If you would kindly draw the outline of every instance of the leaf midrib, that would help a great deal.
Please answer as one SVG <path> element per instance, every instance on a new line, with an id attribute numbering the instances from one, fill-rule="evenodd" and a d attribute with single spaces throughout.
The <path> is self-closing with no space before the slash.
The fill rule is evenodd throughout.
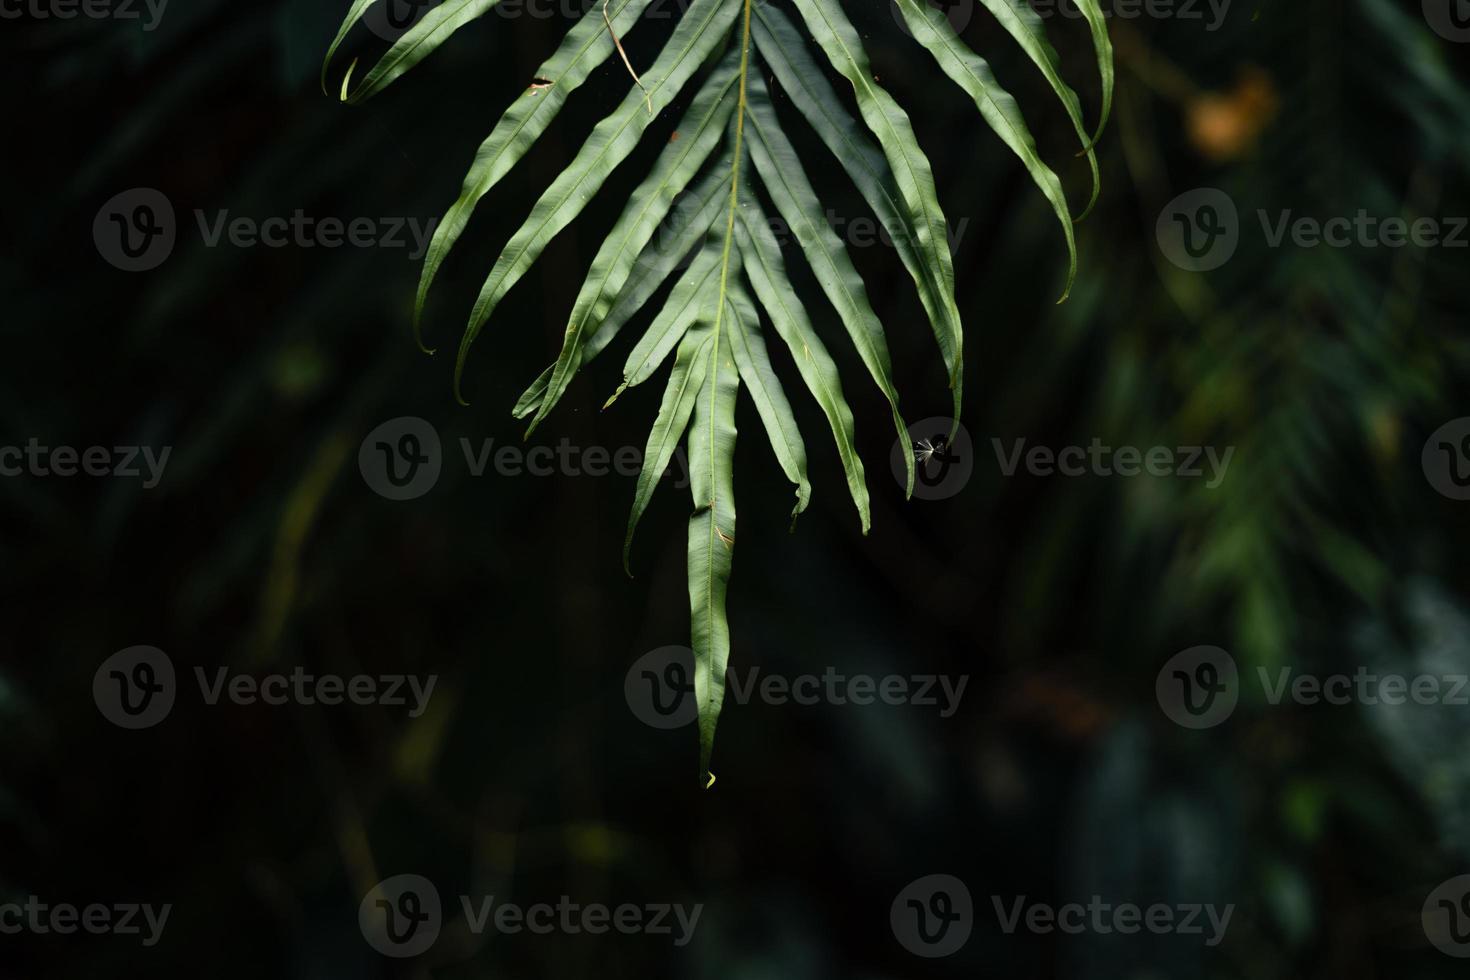
<path id="1" fill-rule="evenodd" d="M 704 133 L 712 120 L 721 114 L 720 110 L 730 86 L 737 82 L 733 76 L 712 104 L 709 111 L 699 122 L 699 126 L 694 135 L 689 138 L 676 163 L 670 169 L 671 175 L 693 151 L 699 135 Z M 628 245 L 641 225 L 643 218 L 659 198 L 655 192 L 649 196 L 619 243 L 610 260 L 609 267 L 616 266 L 628 249 Z M 607 291 L 607 281 L 606 276 L 583 314 L 567 332 L 574 332 L 575 338 L 579 339 L 599 300 L 603 299 Z M 658 186 L 660 190 L 667 185 L 667 179 Z"/>

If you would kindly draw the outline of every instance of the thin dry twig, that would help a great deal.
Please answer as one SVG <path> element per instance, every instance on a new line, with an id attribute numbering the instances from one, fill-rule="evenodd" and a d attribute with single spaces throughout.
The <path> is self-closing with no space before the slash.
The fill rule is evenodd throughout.
<path id="1" fill-rule="evenodd" d="M 649 114 L 652 115 L 651 96 L 641 81 L 638 74 L 634 69 L 623 46 L 614 29 L 608 14 L 608 8 L 609 0 L 604 0 L 602 14 L 610 36 L 627 70 L 634 81 L 644 93 Z"/>

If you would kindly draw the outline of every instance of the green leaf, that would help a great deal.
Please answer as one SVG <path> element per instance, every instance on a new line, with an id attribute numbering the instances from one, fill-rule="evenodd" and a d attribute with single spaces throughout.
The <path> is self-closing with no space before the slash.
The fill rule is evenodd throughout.
<path id="1" fill-rule="evenodd" d="M 836 365 L 822 343 L 788 279 L 779 246 L 770 229 L 769 221 L 755 202 L 754 194 L 746 193 L 747 206 L 740 211 L 740 224 L 737 230 L 745 273 L 764 309 L 788 348 L 806 385 L 826 416 L 832 429 L 851 495 L 859 514 L 863 533 L 867 535 L 871 522 L 870 507 L 863 466 L 855 447 L 854 420 L 843 393 Z"/>
<path id="2" fill-rule="evenodd" d="M 945 16 L 922 0 L 895 0 L 914 39 L 928 50 L 943 70 L 970 95 L 988 125 L 1021 160 L 1055 211 L 1063 229 L 1069 255 L 1068 275 L 1060 302 L 1068 297 L 1076 273 L 1076 247 L 1072 220 L 1059 177 L 1039 158 L 1036 145 L 1014 98 L 999 85 L 988 65 L 959 38 Z"/>
<path id="3" fill-rule="evenodd" d="M 640 309 L 706 233 L 727 204 L 731 156 L 727 154 L 709 174 L 683 198 L 666 221 L 663 234 L 641 254 L 610 312 L 604 317 L 597 331 L 585 340 L 575 356 L 579 366 L 589 362 L 611 342 L 628 319 Z M 515 418 L 523 418 L 538 410 L 543 400 L 556 366 L 555 362 L 546 368 L 521 396 L 512 412 Z"/>
<path id="4" fill-rule="evenodd" d="M 653 374 L 687 329 L 702 316 L 708 321 L 717 301 L 722 257 L 722 242 L 712 233 L 694 263 L 680 277 L 663 308 L 628 357 L 623 372 L 623 382 L 606 404 L 610 405 L 625 389 L 640 384 Z"/>
<path id="5" fill-rule="evenodd" d="M 650 432 L 643 458 L 625 540 L 623 557 L 625 570 L 630 576 L 630 554 L 636 528 L 679 442 L 687 428 L 708 368 L 707 354 L 714 332 L 709 325 L 702 325 L 686 333 L 681 341 L 657 417 Z"/>
<path id="6" fill-rule="evenodd" d="M 954 419 L 960 418 L 963 385 L 962 326 L 954 295 L 954 273 L 945 217 L 939 203 L 929 162 L 918 143 L 908 117 L 891 96 L 875 82 L 858 34 L 835 0 L 797 0 L 797 5 L 814 36 L 835 68 L 851 82 L 863 120 L 880 141 L 882 156 L 861 135 L 789 19 L 771 6 L 757 8 L 756 38 L 760 52 L 795 105 L 842 164 L 887 231 L 917 287 L 945 362 L 952 394 Z"/>
<path id="7" fill-rule="evenodd" d="M 703 387 L 696 405 L 689 438 L 691 492 L 695 508 L 688 525 L 688 579 L 691 614 L 691 636 L 695 662 L 695 691 L 700 739 L 700 773 L 706 786 L 714 736 L 723 701 L 730 646 L 726 601 L 735 541 L 735 511 L 733 491 L 733 458 L 736 436 L 734 409 L 740 381 L 728 342 L 721 343 L 726 329 L 717 319 L 712 340 L 702 357 L 707 363 Z"/>
<path id="8" fill-rule="evenodd" d="M 321 70 L 320 83 L 323 94 L 328 94 L 327 78 L 331 64 L 342 42 L 351 29 L 363 16 L 368 8 L 373 4 L 374 0 L 354 0 L 337 33 L 330 45 L 324 58 Z M 343 101 L 347 100 L 344 94 Z"/>
<path id="9" fill-rule="evenodd" d="M 793 102 L 842 165 L 887 230 L 925 308 L 950 376 L 957 425 L 962 395 L 962 338 L 949 237 L 929 162 L 917 144 L 910 119 L 874 78 L 859 36 L 836 0 L 794 0 L 827 58 L 852 86 L 868 137 L 846 111 L 789 18 L 759 0 L 692 0 L 641 81 L 616 38 L 637 24 L 650 0 L 617 0 L 582 17 L 480 146 L 458 197 L 434 234 L 416 294 L 413 329 L 418 336 L 431 283 L 482 199 L 528 151 L 575 90 L 617 49 L 636 86 L 594 129 L 505 245 L 481 287 L 454 360 L 454 392 L 459 401 L 467 353 L 494 311 L 557 234 L 576 218 L 638 144 L 649 125 L 726 43 L 736 16 L 742 19 L 738 44 L 696 94 L 684 118 L 602 242 L 573 304 L 559 356 L 518 399 L 514 412 L 535 427 L 560 400 L 576 370 L 599 354 L 674 272 L 696 253 L 625 365 L 623 389 L 644 381 L 677 350 L 636 488 L 624 548 L 625 568 L 637 526 L 683 434 L 688 432 L 693 513 L 689 521 L 688 572 L 702 776 L 707 777 L 731 649 L 726 604 L 736 528 L 733 483 L 736 402 L 742 381 L 748 386 L 777 460 L 797 490 L 792 522 L 810 503 L 806 451 L 791 405 L 773 369 L 757 309 L 740 281 L 743 272 L 829 422 L 864 532 L 870 527 L 870 500 L 840 379 L 788 277 L 783 257 L 747 171 L 757 172 L 891 410 L 912 496 L 916 459 L 898 404 L 886 340 L 851 258 L 831 226 L 749 56 L 756 41 Z M 1070 256 L 1068 290 L 1076 270 L 1076 243 L 1060 180 L 1041 160 L 1014 100 L 996 83 L 988 68 L 922 0 L 897 0 L 913 35 L 975 101 L 987 123 L 1022 160 L 1062 221 Z M 441 0 L 353 86 L 353 67 L 340 79 L 344 102 L 366 100 L 424 59 L 457 29 L 490 9 L 498 0 Z M 983 0 L 1037 65 L 1065 106 L 1098 181 L 1095 156 L 1081 124 L 1081 103 L 1063 81 L 1039 20 L 1020 0 Z M 1099 133 L 1110 112 L 1114 83 L 1111 51 L 1097 0 L 1077 0 L 1092 29 L 1104 89 Z M 339 45 L 375 0 L 354 0 L 322 66 L 323 89 Z M 724 133 L 727 150 L 711 170 L 706 165 Z"/>
<path id="10" fill-rule="evenodd" d="M 1030 5 L 1028 0 L 980 0 L 1040 70 L 1061 102 L 1084 149 L 1091 172 L 1093 184 L 1089 201 L 1076 220 L 1080 221 L 1093 209 L 1100 192 L 1100 173 L 1092 139 L 1087 132 L 1083 121 L 1080 101 L 1076 93 L 1060 77 L 1058 54 L 1048 39 L 1042 18 Z"/>
<path id="11" fill-rule="evenodd" d="M 706 81 L 678 126 L 678 138 L 665 147 L 649 174 L 631 196 L 624 211 L 598 251 L 575 302 L 565 338 L 544 399 L 529 429 L 533 430 L 559 400 L 581 362 L 578 353 L 587 334 L 596 330 L 616 299 L 643 250 L 671 208 L 677 195 L 685 188 L 716 147 L 737 105 L 738 52 L 733 50 Z"/>
<path id="12" fill-rule="evenodd" d="M 1096 143 L 1100 138 L 1110 117 L 1114 95 L 1115 79 L 1114 55 L 1105 17 L 1099 0 L 1075 0 L 1078 8 L 1089 26 L 1099 70 L 1101 83 L 1101 104 L 1100 119 L 1091 142 Z"/>
<path id="13" fill-rule="evenodd" d="M 792 514 L 793 528 L 797 517 L 808 507 L 811 490 L 807 475 L 806 450 L 792 410 L 773 368 L 759 328 L 759 318 L 748 296 L 733 282 L 727 292 L 726 320 L 731 351 L 741 379 L 750 392 L 778 461 L 788 479 L 796 485 L 796 504 Z"/>
<path id="14" fill-rule="evenodd" d="M 436 228 L 424 260 L 414 308 L 413 328 L 417 344 L 426 351 L 421 338 L 422 317 L 429 290 L 442 263 L 459 238 L 479 202 L 543 134 L 570 96 L 615 49 L 610 38 L 606 38 L 607 24 L 600 5 L 589 11 L 570 30 L 555 53 L 537 69 L 533 82 L 506 111 L 477 151 L 457 200 L 451 205 Z M 631 29 L 651 0 L 610 0 L 607 13 L 619 36 Z"/>
<path id="15" fill-rule="evenodd" d="M 793 147 L 780 127 L 764 85 L 757 74 L 749 82 L 748 105 L 751 154 L 755 167 L 777 208 L 794 233 L 825 294 L 832 303 L 875 382 L 888 399 L 906 463 L 908 496 L 912 495 L 914 461 L 910 436 L 898 408 L 898 395 L 892 381 L 890 359 L 882 328 L 868 301 L 863 282 L 839 238 L 831 228 Z"/>
<path id="16" fill-rule="evenodd" d="M 537 259 L 548 242 L 583 210 L 613 169 L 634 149 L 653 117 L 669 104 L 707 56 L 723 41 L 740 6 L 725 0 L 693 0 L 654 64 L 643 76 L 646 90 L 633 87 L 617 109 L 598 123 L 570 165 L 561 173 L 533 207 L 531 215 L 506 246 L 483 285 L 458 349 L 454 374 L 454 397 L 463 405 L 461 382 L 467 354 L 487 319 L 511 287 Z"/>
<path id="17" fill-rule="evenodd" d="M 514 418 L 520 419 L 536 411 L 539 407 L 543 400 L 555 367 L 555 362 L 546 368 L 522 394 L 512 409 L 512 414 Z"/>
<path id="18" fill-rule="evenodd" d="M 342 101 L 357 105 L 372 97 L 427 57 L 462 26 L 480 17 L 497 4 L 500 0 L 444 0 L 429 11 L 404 34 L 395 41 L 389 49 Z"/>

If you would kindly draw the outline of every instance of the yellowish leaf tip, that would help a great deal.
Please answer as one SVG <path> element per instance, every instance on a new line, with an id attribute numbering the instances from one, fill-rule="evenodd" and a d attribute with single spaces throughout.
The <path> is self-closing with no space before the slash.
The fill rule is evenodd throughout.
<path id="1" fill-rule="evenodd" d="M 349 97 L 349 88 L 351 79 L 354 71 L 358 63 L 358 59 L 354 58 L 344 76 L 340 93 L 340 101 L 344 103 L 348 101 Z"/>

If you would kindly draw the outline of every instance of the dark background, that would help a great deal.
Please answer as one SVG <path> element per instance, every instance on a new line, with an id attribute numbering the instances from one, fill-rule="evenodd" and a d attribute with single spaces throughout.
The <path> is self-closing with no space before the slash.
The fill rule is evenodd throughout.
<path id="1" fill-rule="evenodd" d="M 842 368 L 873 500 L 873 532 L 861 536 L 826 426 L 782 350 L 776 359 L 808 438 L 814 504 L 788 536 L 789 492 L 747 400 L 738 413 L 740 540 L 729 601 L 735 670 L 969 675 L 956 716 L 917 706 L 727 704 L 715 750 L 716 787 L 699 789 L 694 731 L 658 732 L 635 719 L 621 693 L 628 665 L 652 648 L 688 642 L 683 491 L 665 485 L 641 526 L 630 580 L 619 566 L 631 478 L 470 476 L 456 441 L 520 442 L 510 405 L 553 355 L 592 253 L 673 124 L 664 120 L 498 310 L 468 361 L 465 409 L 451 399 L 451 354 L 482 277 L 530 204 L 629 85 L 615 58 L 595 73 L 524 161 L 484 201 L 430 297 L 431 359 L 412 347 L 408 318 L 419 268 L 404 249 L 205 248 L 192 209 L 246 216 L 437 217 L 453 199 L 476 147 L 566 29 L 566 19 L 486 14 L 375 100 L 349 108 L 317 90 L 317 69 L 347 0 L 173 0 L 154 32 L 120 21 L 0 21 L 4 80 L 0 444 L 173 446 L 158 488 L 119 478 L 0 478 L 0 900 L 173 903 L 159 946 L 117 936 L 0 936 L 0 976 L 580 977 L 1429 978 L 1464 970 L 1426 941 L 1419 910 L 1431 888 L 1470 869 L 1470 708 L 1397 713 L 1244 700 L 1225 725 L 1195 733 L 1173 726 L 1154 703 L 1154 675 L 1180 649 L 1214 643 L 1247 671 L 1287 664 L 1312 672 L 1470 670 L 1466 505 L 1435 492 L 1419 463 L 1428 434 L 1467 410 L 1466 250 L 1268 247 L 1253 215 L 1470 215 L 1467 49 L 1430 31 L 1417 0 L 1234 2 L 1217 30 L 1179 17 L 1114 20 L 1119 105 L 1100 147 L 1104 196 L 1079 230 L 1080 274 L 1071 300 L 1056 307 L 1066 260 L 1056 223 L 1020 166 L 878 0 L 849 3 L 883 81 L 912 114 L 951 223 L 968 222 L 955 250 L 975 476 L 950 500 L 907 503 L 888 469 L 892 424 L 834 317 L 811 289 L 813 316 Z M 449 904 L 462 891 L 517 902 L 702 902 L 706 909 L 687 948 L 656 936 L 471 936 L 451 921 L 431 953 L 408 963 L 379 957 L 358 932 L 357 904 L 379 878 L 408 871 L 432 878 Z M 207 706 L 187 687 L 167 721 L 143 732 L 113 728 L 92 703 L 93 672 L 118 649 L 157 645 L 180 669 L 438 674 L 431 711 L 414 722 L 394 708 Z M 1227 940 L 1210 950 L 1195 937 L 1002 934 L 990 895 L 1061 903 L 1099 894 L 1117 901 L 1235 903 Z M 1002 477 L 989 440 L 1084 446 L 1095 436 L 1110 444 L 1235 446 L 1228 480 Z M 853 249 L 887 333 L 907 419 L 947 414 L 943 371 L 907 275 L 889 248 Z M 662 383 L 598 408 L 617 383 L 627 339 L 582 373 L 532 444 L 642 447 Z M 1160 255 L 1153 226 L 1166 201 L 1200 185 L 1225 189 L 1242 212 L 1241 248 L 1221 270 L 1189 274 Z M 888 906 L 906 883 L 934 872 L 961 877 L 976 900 L 976 932 L 955 956 L 925 961 L 895 941 Z M 444 475 L 428 495 L 394 503 L 370 491 L 355 462 L 365 433 L 404 414 L 432 421 L 445 443 Z M 161 189 L 179 212 L 179 246 L 158 270 L 127 274 L 102 261 L 91 228 L 104 201 L 135 186 Z M 1019 100 L 1075 203 L 1088 189 L 1066 121 L 1041 78 L 981 9 L 964 32 Z M 1081 21 L 1052 17 L 1048 29 L 1093 120 L 1097 71 Z M 825 201 L 843 215 L 867 214 L 820 144 L 798 142 Z M 626 39 L 635 65 L 652 60 L 657 27 Z M 348 56 L 382 44 L 359 29 Z"/>

